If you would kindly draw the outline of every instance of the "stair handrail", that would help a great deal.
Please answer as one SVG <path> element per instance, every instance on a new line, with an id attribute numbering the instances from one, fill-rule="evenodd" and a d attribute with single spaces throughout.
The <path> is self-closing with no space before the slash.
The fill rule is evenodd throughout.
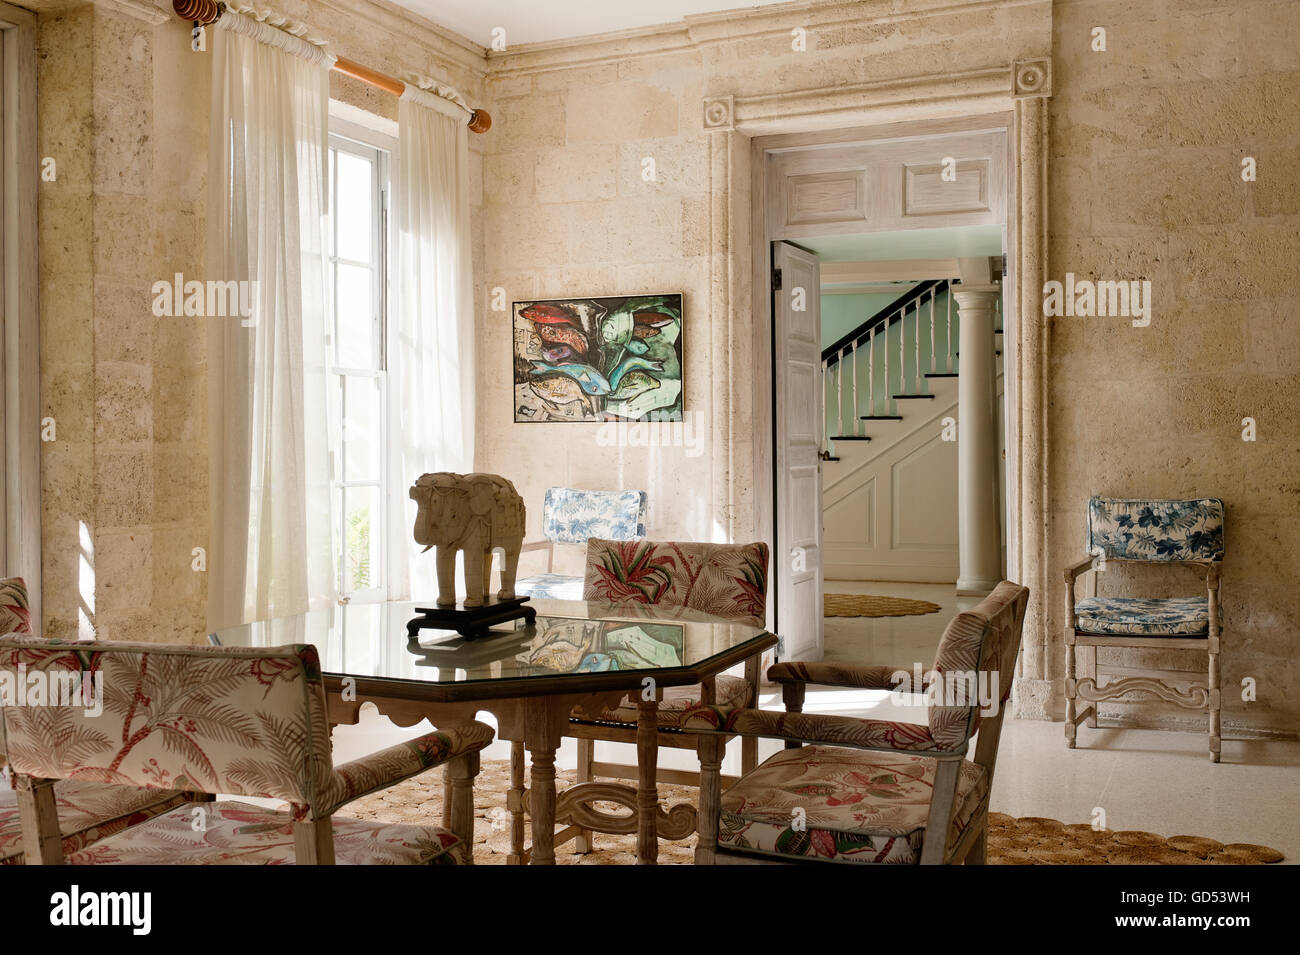
<path id="1" fill-rule="evenodd" d="M 901 320 L 907 308 L 920 300 L 926 292 L 934 289 L 936 295 L 950 287 L 951 279 L 933 279 L 920 281 L 916 286 L 869 317 L 834 343 L 823 350 L 821 356 L 823 364 L 827 369 L 838 362 L 843 351 L 851 347 L 854 343 L 861 344 L 868 338 L 873 328 L 884 327 Z"/>

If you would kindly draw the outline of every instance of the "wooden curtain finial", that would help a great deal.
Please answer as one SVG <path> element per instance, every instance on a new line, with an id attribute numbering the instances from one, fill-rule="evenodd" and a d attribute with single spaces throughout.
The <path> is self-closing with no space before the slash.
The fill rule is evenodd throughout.
<path id="1" fill-rule="evenodd" d="M 173 10 L 181 19 L 206 25 L 214 23 L 220 16 L 220 10 L 217 0 L 172 0 Z"/>
<path id="2" fill-rule="evenodd" d="M 492 120 L 490 115 L 485 109 L 473 109 L 468 125 L 469 130 L 475 133 L 484 133 L 492 126 Z"/>

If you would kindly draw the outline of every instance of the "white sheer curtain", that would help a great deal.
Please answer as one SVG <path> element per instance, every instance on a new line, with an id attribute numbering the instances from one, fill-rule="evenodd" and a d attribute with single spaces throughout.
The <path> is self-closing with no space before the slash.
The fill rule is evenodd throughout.
<path id="1" fill-rule="evenodd" d="M 325 281 L 324 215 L 327 196 L 328 71 L 334 59 L 316 46 L 227 9 L 213 35 L 212 123 L 209 192 L 209 279 L 251 283 L 251 317 L 209 317 L 208 352 L 210 459 L 209 624 L 216 628 L 326 606 L 336 596 L 335 546 L 330 496 L 330 403 L 327 399 L 328 292 Z"/>
<path id="2" fill-rule="evenodd" d="M 408 497 L 408 488 L 421 474 L 433 471 L 472 472 L 474 456 L 474 320 L 468 202 L 468 147 L 465 109 L 409 84 L 399 103 L 399 142 L 395 196 L 398 230 L 395 285 L 398 297 L 391 321 L 388 345 L 390 406 L 389 587 L 389 599 L 432 599 L 437 592 L 432 555 L 421 556 L 411 534 L 416 505 Z"/>

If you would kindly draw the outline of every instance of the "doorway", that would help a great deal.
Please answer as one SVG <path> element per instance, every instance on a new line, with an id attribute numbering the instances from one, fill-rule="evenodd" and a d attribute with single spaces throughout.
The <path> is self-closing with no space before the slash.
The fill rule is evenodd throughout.
<path id="1" fill-rule="evenodd" d="M 805 595 L 814 579 L 844 578 L 853 584 L 825 589 L 901 596 L 937 587 L 941 612 L 916 626 L 883 624 L 866 629 L 887 633 L 927 632 L 928 652 L 899 650 L 928 664 L 943 626 L 953 613 L 979 600 L 956 595 L 957 577 L 972 580 L 959 546 L 957 440 L 960 327 L 953 290 L 984 290 L 997 317 L 984 344 L 991 361 L 981 380 L 983 407 L 965 391 L 970 408 L 995 413 L 987 428 L 1000 463 L 1016 416 L 998 413 L 1010 391 L 1000 372 L 1015 359 L 1014 297 L 1000 292 L 1014 287 L 1015 235 L 1008 222 L 1014 203 L 1013 113 L 985 116 L 813 134 L 776 135 L 752 140 L 755 263 L 768 261 L 773 292 L 764 309 L 756 303 L 757 333 L 770 335 L 771 374 L 766 380 L 772 423 L 768 463 L 776 625 L 784 639 L 783 658 L 863 661 L 880 655 L 840 641 L 842 617 L 831 623 L 832 647 L 820 604 Z M 1007 576 L 1007 557 L 1014 555 L 1016 492 L 990 455 L 981 469 L 962 462 L 966 482 L 994 502 L 993 532 L 978 535 L 995 554 L 994 578 Z M 808 375 L 793 357 L 806 339 L 804 318 L 817 314 L 822 350 L 819 374 Z M 796 477 L 810 467 L 803 420 L 811 403 L 818 410 L 817 494 Z M 818 278 L 812 289 L 786 279 L 792 261 Z M 963 500 L 961 522 L 973 508 Z"/>

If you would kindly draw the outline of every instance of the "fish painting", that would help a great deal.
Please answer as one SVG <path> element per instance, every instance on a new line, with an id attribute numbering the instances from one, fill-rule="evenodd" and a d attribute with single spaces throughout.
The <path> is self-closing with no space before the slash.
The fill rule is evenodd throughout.
<path id="1" fill-rule="evenodd" d="M 532 364 L 537 371 L 557 373 L 568 376 L 576 381 L 587 395 L 605 395 L 610 393 L 613 389 L 609 380 L 597 369 L 589 365 L 577 363 L 570 363 L 555 365 L 535 360 Z"/>
<path id="2" fill-rule="evenodd" d="M 537 332 L 540 338 L 546 342 L 566 345 L 576 353 L 584 355 L 588 352 L 588 343 L 585 336 L 568 325 L 554 324 L 541 324 L 537 326 Z"/>
<path id="3" fill-rule="evenodd" d="M 682 385 L 683 351 L 683 297 L 679 294 L 643 294 L 639 295 L 515 302 L 513 308 L 514 393 L 516 422 L 682 421 L 684 393 Z"/>
<path id="4" fill-rule="evenodd" d="M 659 380 L 644 371 L 637 369 L 633 369 L 624 374 L 617 389 L 611 393 L 611 398 L 617 400 L 629 400 L 650 390 L 661 387 Z"/>

